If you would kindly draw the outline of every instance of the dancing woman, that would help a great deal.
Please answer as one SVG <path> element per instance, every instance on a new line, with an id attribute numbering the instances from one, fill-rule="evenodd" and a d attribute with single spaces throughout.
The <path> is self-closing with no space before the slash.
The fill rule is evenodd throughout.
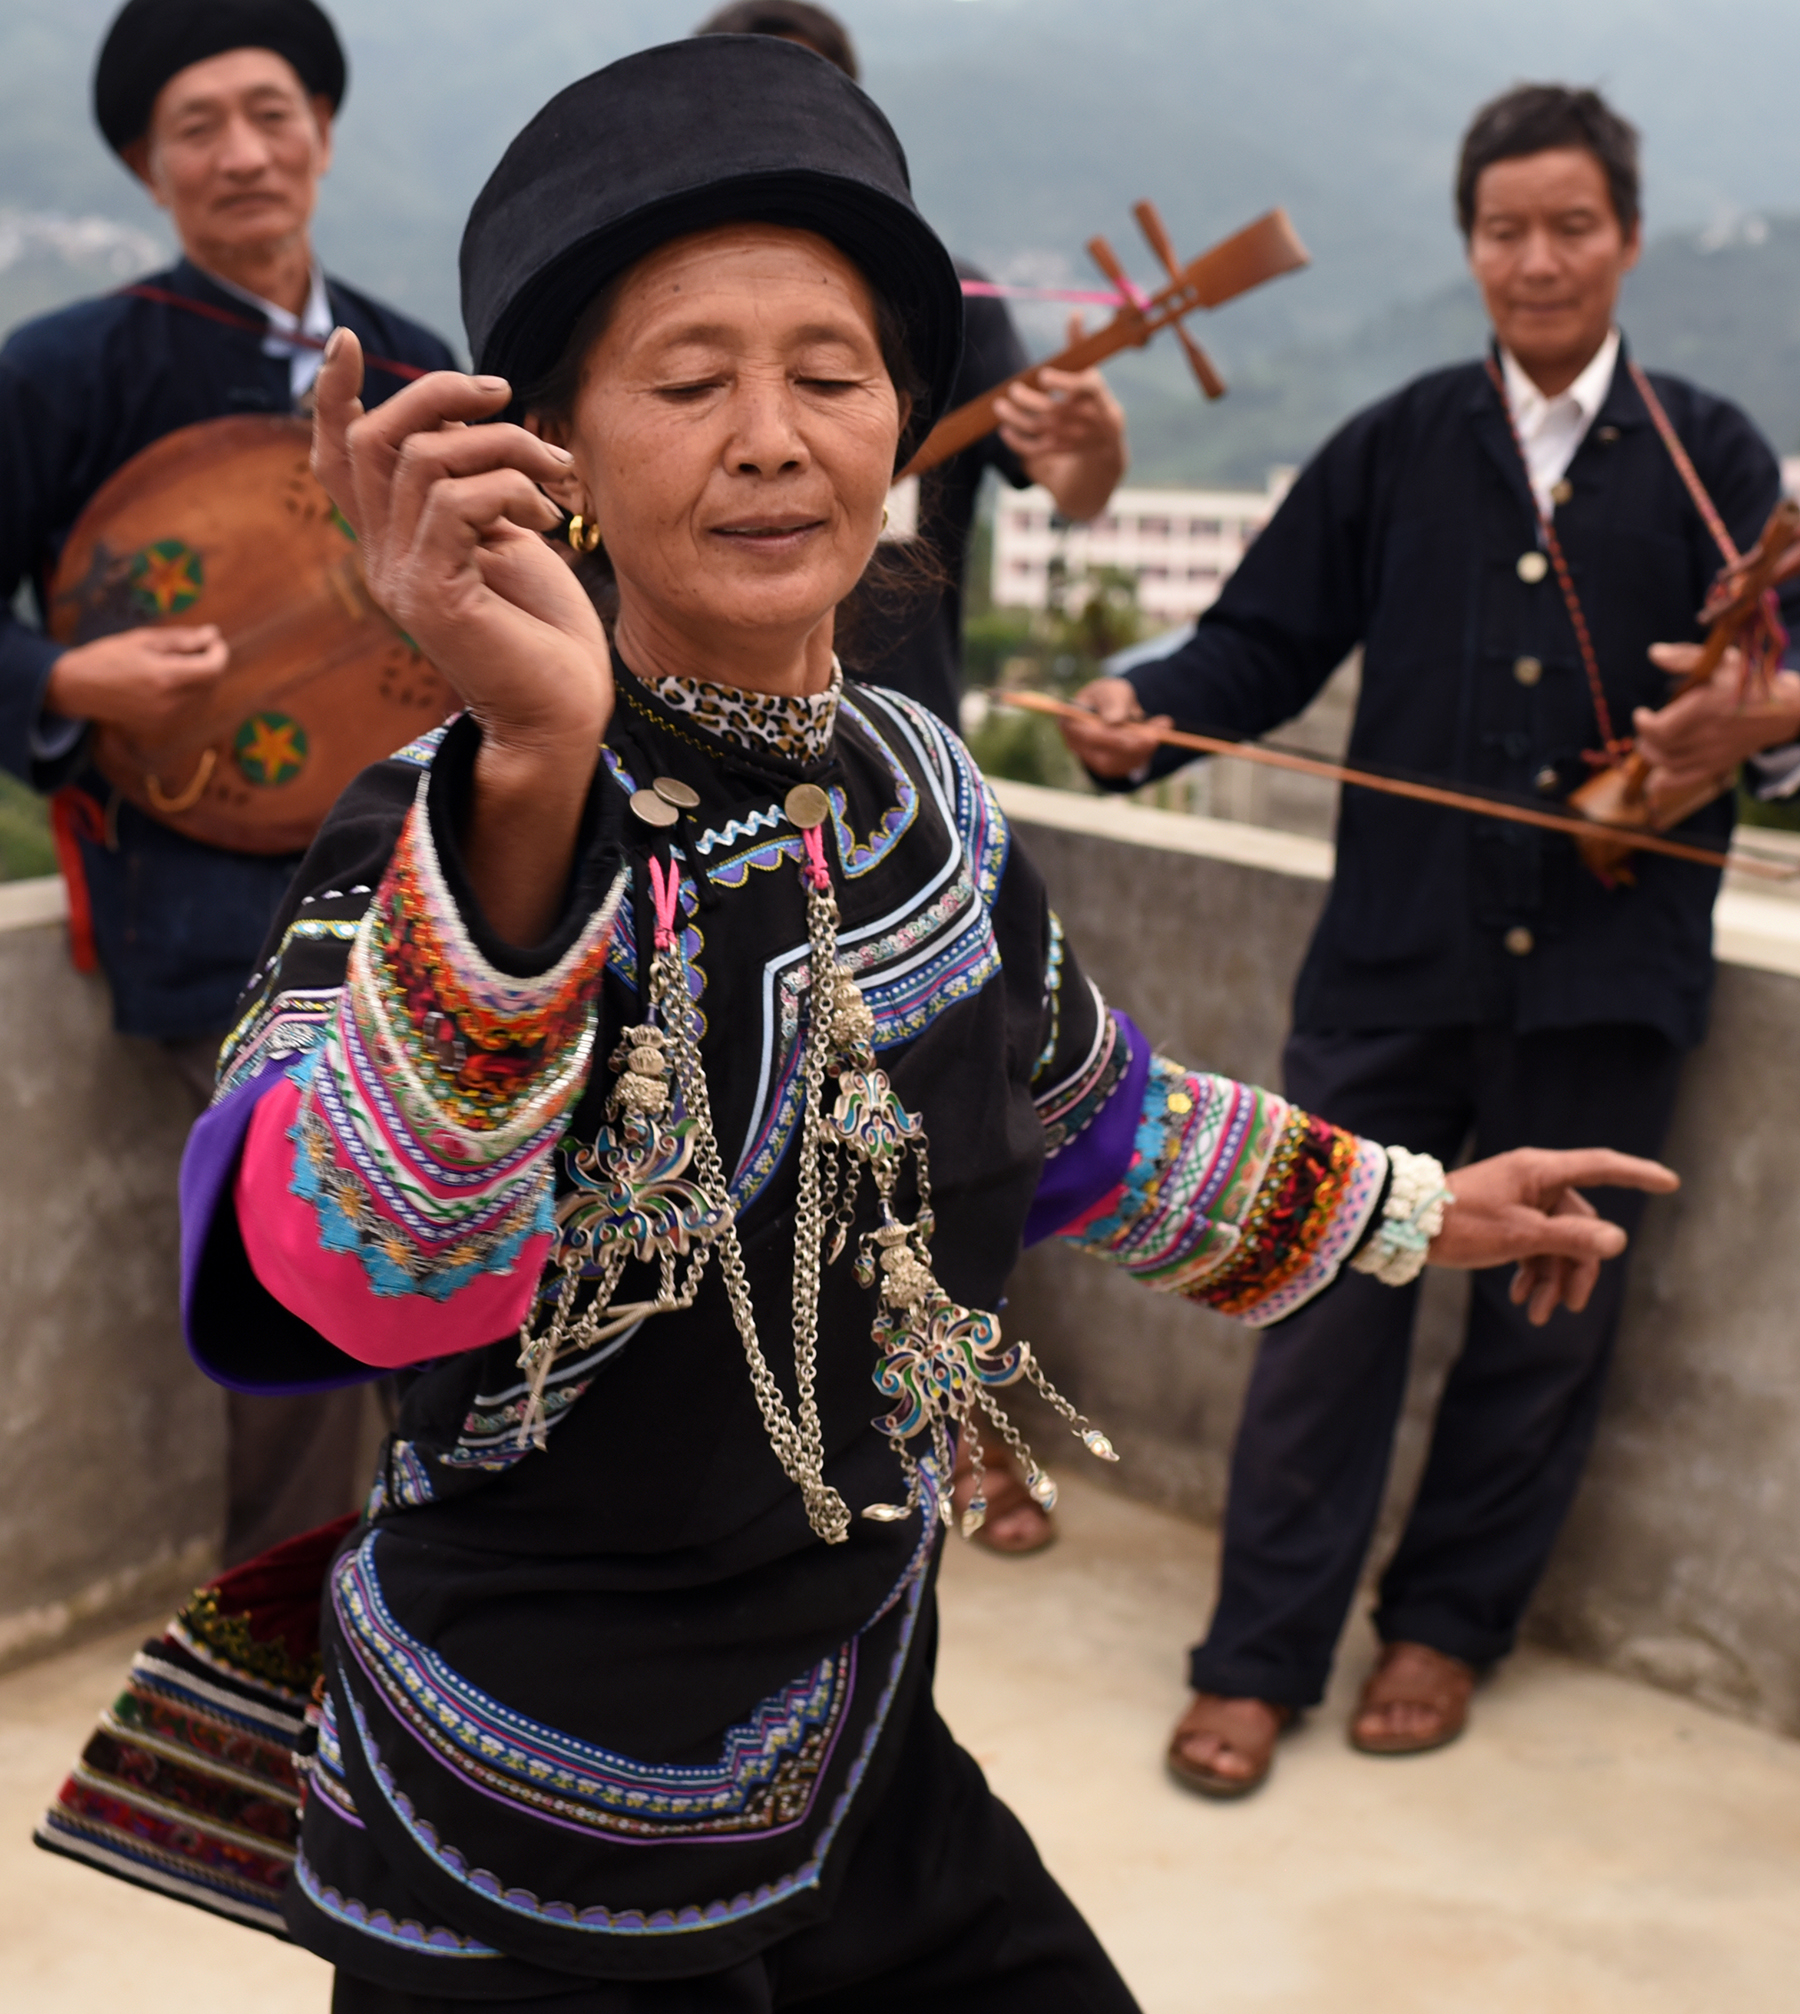
<path id="1" fill-rule="evenodd" d="M 303 869 L 184 1169 L 190 1338 L 224 1382 L 291 1391 L 401 1370 L 408 1388 L 366 1512 L 328 1571 L 316 1749 L 287 1909 L 291 1935 L 336 1964 L 338 2014 L 497 2002 L 550 2010 L 1128 2009 L 1128 1990 L 932 1708 L 933 1574 L 953 1435 L 1007 1440 L 1046 1499 L 1054 1486 L 1003 1410 L 1007 1383 L 1034 1382 L 1099 1455 L 1111 1452 L 990 1314 L 1025 1238 L 1057 1233 L 1190 1298 L 1266 1324 L 1327 1289 L 1347 1263 L 1386 1277 L 1512 1260 L 1537 1311 L 1582 1298 L 1623 1237 L 1585 1208 L 1576 1181 L 1673 1187 L 1666 1170 L 1606 1153 L 1518 1154 L 1457 1172 L 1334 1129 L 1259 1091 L 1167 1061 L 1086 982 L 995 800 L 953 736 L 910 702 L 841 681 L 832 624 L 876 545 L 885 490 L 952 382 L 961 313 L 954 267 L 911 203 L 903 156 L 881 114 L 830 64 L 778 40 L 717 36 L 645 52 L 563 92 L 516 139 L 475 206 L 463 245 L 464 306 L 480 376 L 433 375 L 364 414 L 356 339 L 340 331 L 319 380 L 316 458 L 385 608 L 459 687 L 467 712 L 348 791 Z"/>

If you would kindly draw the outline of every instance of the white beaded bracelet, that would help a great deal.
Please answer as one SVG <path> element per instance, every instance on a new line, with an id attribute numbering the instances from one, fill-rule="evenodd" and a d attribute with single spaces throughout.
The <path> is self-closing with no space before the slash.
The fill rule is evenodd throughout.
<path id="1" fill-rule="evenodd" d="M 1435 1158 L 1398 1147 L 1388 1147 L 1391 1176 L 1380 1225 L 1350 1260 L 1351 1267 L 1393 1287 L 1408 1285 L 1423 1271 L 1430 1243 L 1441 1231 L 1446 1208 L 1456 1200 L 1446 1182 L 1444 1166 Z"/>

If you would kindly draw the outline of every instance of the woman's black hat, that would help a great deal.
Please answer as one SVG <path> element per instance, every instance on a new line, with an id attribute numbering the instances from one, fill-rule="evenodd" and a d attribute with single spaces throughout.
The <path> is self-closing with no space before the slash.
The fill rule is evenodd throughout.
<path id="1" fill-rule="evenodd" d="M 476 369 L 506 377 L 522 392 L 550 374 L 586 306 L 606 283 L 664 242 L 726 222 L 753 221 L 803 229 L 824 237 L 851 258 L 898 313 L 936 416 L 946 409 L 963 339 L 960 284 L 948 253 L 913 204 L 904 152 L 883 114 L 848 77 L 809 50 L 768 36 L 717 35 L 663 45 L 619 61 L 560 92 L 514 140 L 474 204 L 461 246 L 462 308 Z"/>
<path id="2" fill-rule="evenodd" d="M 113 22 L 97 59 L 93 90 L 95 119 L 108 144 L 119 154 L 145 134 L 157 96 L 170 79 L 188 66 L 239 48 L 266 48 L 290 62 L 309 95 L 326 97 L 335 113 L 347 88 L 346 60 L 331 21 L 312 0 L 128 0 Z"/>

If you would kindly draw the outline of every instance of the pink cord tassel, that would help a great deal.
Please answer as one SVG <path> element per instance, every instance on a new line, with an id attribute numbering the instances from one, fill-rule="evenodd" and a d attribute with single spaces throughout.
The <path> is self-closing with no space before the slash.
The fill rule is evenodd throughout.
<path id="1" fill-rule="evenodd" d="M 655 912 L 654 947 L 658 952 L 670 948 L 675 940 L 680 880 L 678 868 L 672 860 L 665 878 L 659 860 L 652 858 L 648 862 Z"/>
<path id="2" fill-rule="evenodd" d="M 806 861 L 804 871 L 812 887 L 821 894 L 829 892 L 831 884 L 824 849 L 822 827 L 811 827 L 802 832 Z"/>

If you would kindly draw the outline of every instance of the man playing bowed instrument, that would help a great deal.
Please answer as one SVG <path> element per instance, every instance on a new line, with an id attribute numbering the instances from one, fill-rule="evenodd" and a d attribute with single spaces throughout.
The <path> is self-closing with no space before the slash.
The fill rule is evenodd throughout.
<path id="1" fill-rule="evenodd" d="M 1349 759 L 1517 795 L 1562 799 L 1635 727 L 1653 795 L 1718 778 L 1800 730 L 1800 677 L 1782 671 L 1765 699 L 1743 705 L 1740 661 L 1663 709 L 1667 670 L 1685 667 L 1721 549 L 1657 430 L 1656 399 L 1739 547 L 1753 545 L 1779 495 L 1776 459 L 1742 412 L 1677 378 L 1639 376 L 1613 317 L 1641 241 L 1636 133 L 1593 92 L 1527 84 L 1480 110 L 1466 135 L 1456 182 L 1457 216 L 1496 337 L 1488 359 L 1429 374 L 1354 418 L 1315 456 L 1187 645 L 1083 695 L 1099 717 L 1064 728 L 1075 753 L 1116 786 L 1178 765 L 1138 723 L 1146 713 L 1226 734 L 1260 735 L 1301 711 L 1354 646 L 1364 653 Z M 1333 887 L 1297 984 L 1284 1081 L 1299 1103 L 1445 1158 L 1536 1139 L 1605 1138 L 1653 1155 L 1670 1121 L 1682 1059 L 1706 1027 L 1716 870 L 1641 854 L 1632 887 L 1603 887 L 1566 840 L 1352 789 L 1342 796 Z M 1218 1602 L 1168 1754 L 1172 1772 L 1205 1795 L 1242 1796 L 1267 1776 L 1280 1730 L 1320 1698 L 1375 1523 L 1405 1384 L 1415 1302 L 1358 1279 L 1269 1334 L 1259 1352 L 1234 1450 Z M 1439 1402 L 1429 1462 L 1375 1613 L 1384 1651 L 1352 1721 L 1352 1743 L 1373 1754 L 1420 1753 L 1461 1733 L 1477 1671 L 1507 1654 L 1576 1488 L 1593 1434 L 1625 1286 L 1622 1262 L 1552 1320 L 1498 1273 L 1475 1281 L 1466 1340 Z M 1723 847 L 1734 812 L 1721 793 L 1683 831 Z M 1643 1199 L 1615 1192 L 1599 1207 L 1633 1228 Z M 1800 782 L 1791 750 L 1773 787 Z"/>

